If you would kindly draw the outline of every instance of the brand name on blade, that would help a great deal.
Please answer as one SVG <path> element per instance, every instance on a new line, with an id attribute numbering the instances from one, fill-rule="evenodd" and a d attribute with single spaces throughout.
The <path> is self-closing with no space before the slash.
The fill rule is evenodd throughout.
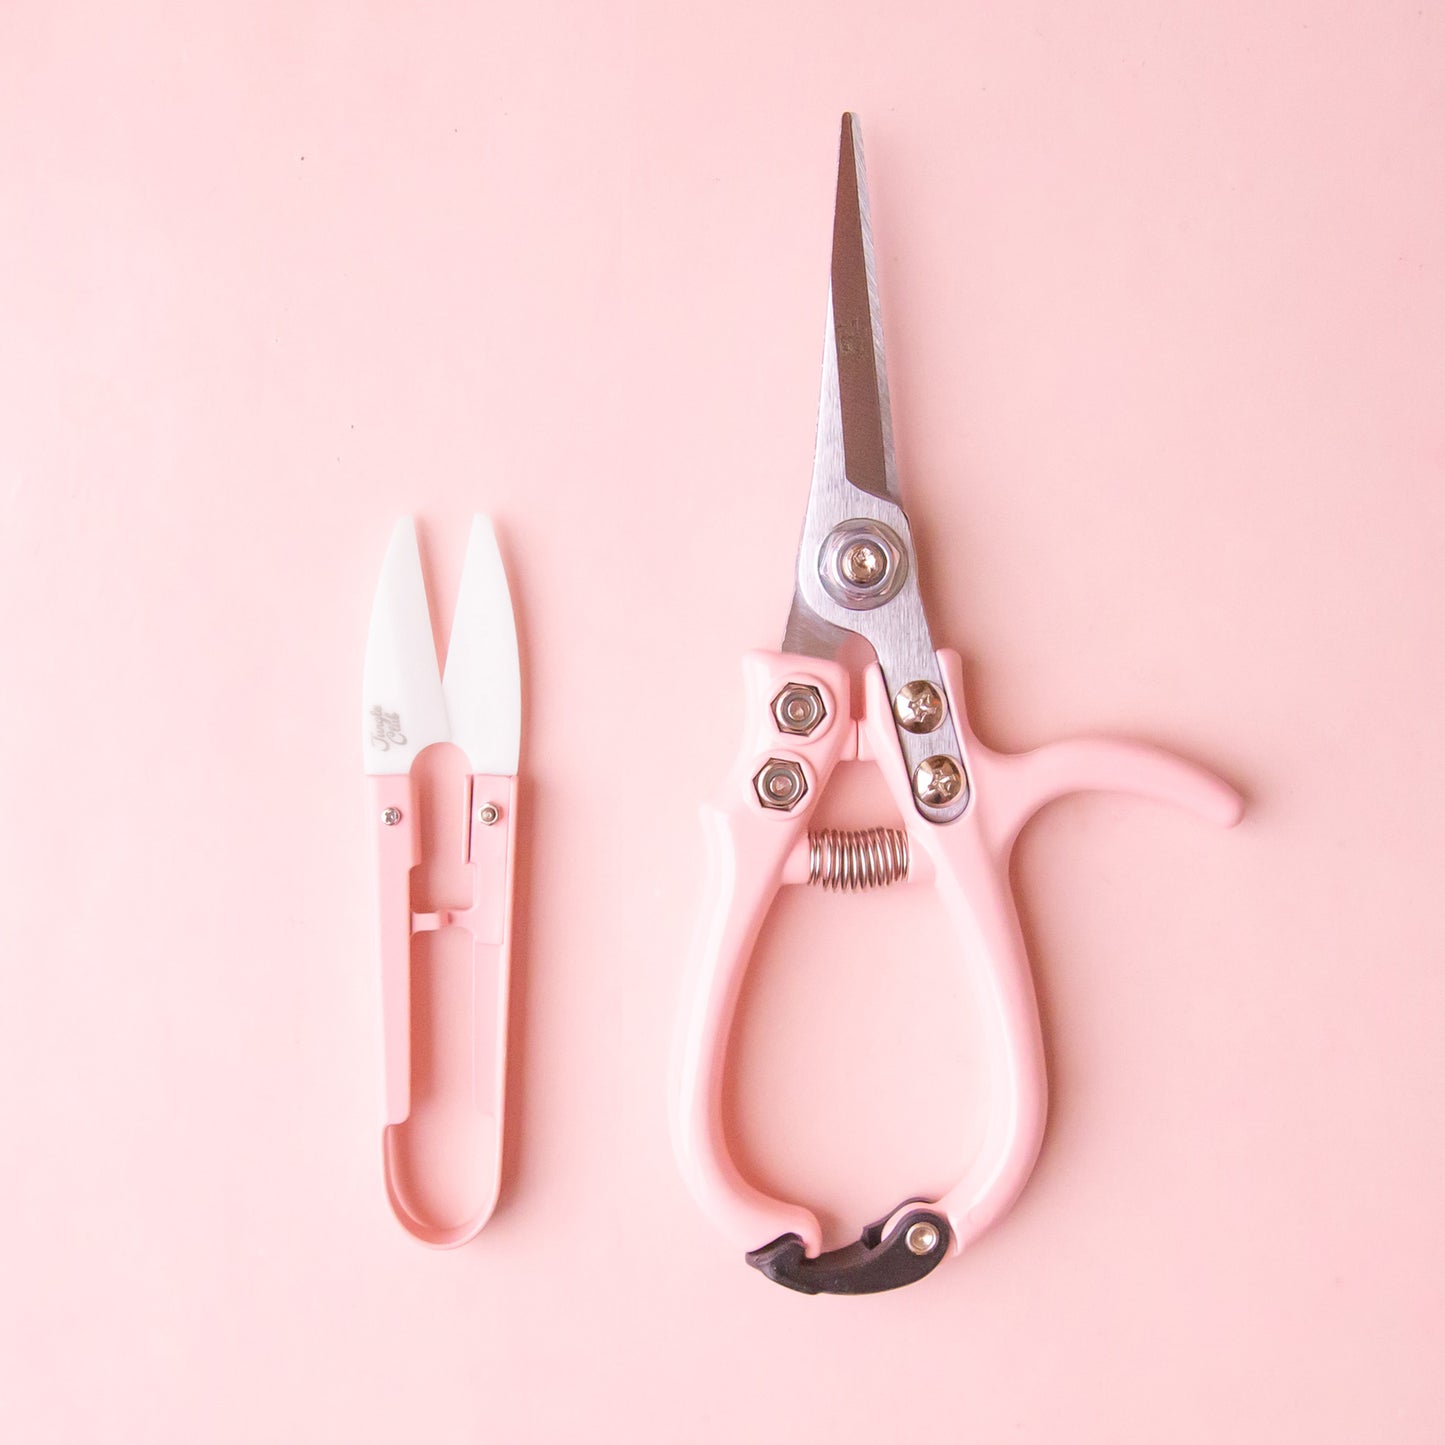
<path id="1" fill-rule="evenodd" d="M 871 326 L 866 319 L 855 317 L 845 317 L 839 319 L 836 325 L 836 336 L 838 352 L 843 356 L 862 355 L 866 346 L 870 347 L 873 341 Z"/>
<path id="2" fill-rule="evenodd" d="M 372 722 L 371 745 L 381 751 L 388 751 L 393 745 L 400 746 L 406 745 L 407 739 L 401 727 L 399 713 L 386 711 L 378 704 L 369 709 Z"/>

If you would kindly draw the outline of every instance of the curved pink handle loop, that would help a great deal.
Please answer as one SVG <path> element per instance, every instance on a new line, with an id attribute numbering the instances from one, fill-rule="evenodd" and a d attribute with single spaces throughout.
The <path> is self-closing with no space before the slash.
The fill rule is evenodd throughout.
<path id="1" fill-rule="evenodd" d="M 438 1249 L 450 1249 L 466 1244 L 478 1234 L 493 1213 L 499 1189 L 499 1172 L 493 1169 L 483 1187 L 482 1202 L 473 1214 L 459 1223 L 448 1225 L 440 1224 L 412 1209 L 403 1196 L 399 1181 L 402 1170 L 399 1155 L 398 1126 L 390 1125 L 383 1130 L 383 1170 L 388 1201 L 397 1220 L 418 1241 Z"/>
<path id="2" fill-rule="evenodd" d="M 377 843 L 386 1111 L 383 1132 L 383 1168 L 388 1199 L 399 1222 L 418 1240 L 441 1249 L 462 1245 L 475 1236 L 490 1218 L 500 1193 L 503 1136 L 512 917 L 512 884 L 515 858 L 517 778 L 476 773 L 468 779 L 464 797 L 468 820 L 468 856 L 473 882 L 472 900 L 466 908 L 422 914 L 411 909 L 411 871 L 419 860 L 415 790 L 408 774 L 372 778 L 370 793 Z M 490 1121 L 475 1212 L 458 1224 L 442 1223 L 427 1217 L 405 1199 L 399 1130 L 411 1113 L 411 948 L 413 933 L 451 926 L 466 928 L 472 939 L 472 1101 L 479 1116 Z"/>
<path id="3" fill-rule="evenodd" d="M 709 854 L 709 888 L 692 952 L 672 1088 L 674 1142 L 682 1171 L 697 1201 L 716 1226 L 746 1251 L 789 1232 L 799 1234 L 810 1254 L 817 1254 L 822 1242 L 820 1223 L 809 1210 L 772 1199 L 743 1178 L 728 1152 L 723 1115 L 723 1083 L 728 1041 L 746 967 L 764 919 L 783 880 L 785 866 L 837 761 L 856 746 L 856 732 L 848 715 L 849 681 L 843 668 L 821 660 L 753 652 L 744 659 L 746 714 L 744 745 L 719 804 L 702 810 Z M 789 680 L 818 687 L 828 713 L 823 726 L 806 738 L 784 734 L 774 725 L 769 703 Z M 755 774 L 770 757 L 801 765 L 808 791 L 792 811 L 760 808 L 755 791 Z"/>
<path id="4" fill-rule="evenodd" d="M 938 656 L 975 794 L 967 811 L 952 823 L 937 826 L 919 815 L 895 732 L 888 693 L 881 671 L 875 664 L 865 673 L 865 731 L 868 750 L 877 762 L 907 828 L 912 851 L 931 862 L 935 889 L 962 943 L 977 995 L 991 1023 L 989 1065 L 991 1100 L 984 1140 L 962 1179 L 935 1206 L 949 1218 L 954 1253 L 970 1243 L 1006 1212 L 1027 1182 L 1042 1143 L 1047 1105 L 1045 1061 L 1032 975 L 1009 886 L 1007 856 L 996 849 L 983 822 L 992 798 L 978 771 L 978 750 L 962 708 L 957 655 L 940 651 Z"/>
<path id="5" fill-rule="evenodd" d="M 1222 825 L 1239 821 L 1243 804 L 1236 791 L 1207 771 L 1148 745 L 1108 740 L 1083 740 L 1052 744 L 1022 756 L 996 753 L 981 744 L 969 725 L 963 699 L 960 657 L 949 649 L 936 653 L 972 780 L 973 800 L 965 815 L 951 824 L 935 827 L 918 816 L 894 733 L 885 684 L 876 665 L 865 678 L 867 742 L 907 823 L 912 845 L 932 861 L 936 889 L 962 937 L 994 1029 L 989 1071 L 992 1100 L 984 1142 L 961 1180 L 936 1205 L 949 1216 L 955 1253 L 971 1243 L 1007 1212 L 1028 1180 L 1042 1143 L 1047 1109 L 1047 1078 L 1032 974 L 1009 883 L 1010 850 L 1025 820 L 1050 801 L 1072 791 L 1110 788 L 1176 804 Z"/>
<path id="6" fill-rule="evenodd" d="M 989 1122 L 981 1147 L 961 1180 L 935 1205 L 948 1219 L 956 1253 L 1005 1214 L 1029 1178 L 1043 1139 L 1047 1101 L 1044 1054 L 1031 970 L 1009 884 L 1009 853 L 1023 821 L 1047 802 L 1069 791 L 1107 787 L 1175 803 L 1223 825 L 1238 821 L 1243 806 L 1235 790 L 1202 769 L 1146 745 L 1094 740 L 1055 744 L 1018 757 L 994 753 L 979 742 L 967 724 L 958 654 L 941 650 L 937 655 L 972 783 L 973 801 L 960 819 L 938 826 L 919 815 L 898 743 L 886 684 L 876 663 L 866 671 L 864 721 L 855 727 L 845 713 L 848 675 L 834 663 L 754 652 L 745 661 L 747 724 L 744 746 L 720 806 L 703 811 L 709 846 L 711 889 L 696 941 L 675 1073 L 673 1124 L 678 1155 L 691 1190 L 716 1225 L 747 1250 L 796 1233 L 810 1259 L 822 1250 L 819 1223 L 807 1209 L 772 1199 L 742 1178 L 728 1151 L 723 1120 L 723 1079 L 728 1039 L 747 961 L 780 884 L 794 880 L 807 821 L 835 765 L 843 758 L 869 756 L 878 764 L 909 833 L 915 875 L 929 874 L 962 942 L 992 1027 Z M 787 681 L 811 682 L 828 699 L 829 725 L 805 739 L 783 735 L 768 706 Z M 753 790 L 756 771 L 770 757 L 794 760 L 805 770 L 809 793 L 791 812 L 761 809 Z M 909 1204 L 883 1225 L 885 1235 L 915 1206 Z"/>

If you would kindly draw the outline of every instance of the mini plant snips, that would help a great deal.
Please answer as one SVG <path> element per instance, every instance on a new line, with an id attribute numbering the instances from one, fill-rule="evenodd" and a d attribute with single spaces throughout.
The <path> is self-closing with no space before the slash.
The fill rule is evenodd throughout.
<path id="1" fill-rule="evenodd" d="M 394 528 L 377 586 L 365 656 L 362 704 L 362 754 L 367 783 L 368 826 L 374 838 L 381 969 L 385 1112 L 383 1156 L 387 1194 L 397 1218 L 417 1238 L 436 1247 L 458 1246 L 475 1236 L 492 1213 L 500 1189 L 521 713 L 518 650 L 507 580 L 490 521 L 479 514 L 472 523 L 445 667 L 440 675 L 414 525 L 405 517 Z M 397 1136 L 412 1110 L 412 943 L 414 934 L 450 927 L 465 929 L 472 943 L 472 1085 L 474 1109 L 489 1122 L 476 1209 L 461 1222 L 433 1219 L 409 1197 L 399 1168 Z M 464 848 L 472 884 L 469 907 L 438 912 L 413 911 L 412 872 L 421 860 L 416 788 L 410 770 L 419 753 L 438 742 L 451 742 L 466 755 Z"/>

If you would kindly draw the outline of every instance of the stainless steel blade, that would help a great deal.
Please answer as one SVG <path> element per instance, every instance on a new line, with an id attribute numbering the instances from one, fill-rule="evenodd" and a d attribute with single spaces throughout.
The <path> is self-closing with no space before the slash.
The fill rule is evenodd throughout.
<path id="1" fill-rule="evenodd" d="M 486 516 L 478 514 L 473 519 L 442 684 L 453 740 L 468 756 L 473 772 L 510 776 L 518 771 L 521 717 L 519 656 L 510 593 L 492 525 Z"/>
<path id="2" fill-rule="evenodd" d="M 413 521 L 409 517 L 401 519 L 393 530 L 375 594 L 365 656 L 363 684 L 363 770 L 370 775 L 407 773 L 419 751 L 450 736 L 426 595 Z"/>
<path id="3" fill-rule="evenodd" d="M 846 477 L 853 486 L 899 504 L 899 496 L 863 147 L 856 116 L 846 112 L 842 122 L 836 194 L 831 265 L 831 320 Z"/>
<path id="4" fill-rule="evenodd" d="M 851 498 L 859 492 L 901 511 L 862 137 L 857 117 L 849 111 L 843 115 L 839 145 L 829 291 L 813 476 L 798 567 L 815 572 L 820 537 L 855 511 Z M 784 637 L 784 651 L 827 657 L 835 657 L 848 632 L 857 631 L 857 614 L 817 613 L 809 595 L 818 589 L 799 584 Z"/>
<path id="5" fill-rule="evenodd" d="M 843 116 L 834 225 L 832 270 L 813 476 L 798 556 L 795 595 L 782 650 L 802 655 L 834 657 L 850 632 L 872 645 L 892 699 L 909 683 L 928 682 L 942 695 L 944 686 L 921 597 L 910 522 L 901 505 L 896 470 L 861 137 L 855 116 Z M 956 764 L 964 783 L 950 802 L 933 806 L 915 797 L 918 812 L 933 822 L 948 822 L 966 810 L 970 795 L 967 764 L 953 720 L 947 714 L 931 732 L 919 733 L 896 726 L 899 743 L 910 777 L 928 761 L 944 756 Z M 870 589 L 840 586 L 838 538 L 856 537 L 886 559 L 886 584 Z"/>

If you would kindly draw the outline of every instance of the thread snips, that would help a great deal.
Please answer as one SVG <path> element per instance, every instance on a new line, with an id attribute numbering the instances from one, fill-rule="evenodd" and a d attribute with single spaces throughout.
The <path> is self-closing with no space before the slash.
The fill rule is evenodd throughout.
<path id="1" fill-rule="evenodd" d="M 766 1277 L 803 1293 L 869 1294 L 917 1281 L 1004 1216 L 1027 1181 L 1042 1142 L 1046 1106 L 1044 1056 L 1032 977 L 1009 885 L 1009 853 L 1021 827 L 1041 806 L 1067 792 L 1107 788 L 1172 803 L 1225 826 L 1242 816 L 1240 795 L 1209 772 L 1146 745 L 1083 739 L 1010 756 L 986 748 L 969 726 L 957 653 L 935 649 L 923 605 L 909 516 L 903 509 L 896 468 L 863 156 L 856 119 L 843 116 L 821 394 L 813 474 L 796 567 L 796 589 L 780 652 L 753 652 L 744 660 L 744 743 L 719 800 L 703 812 L 711 864 L 709 890 L 691 961 L 674 1079 L 673 1128 L 681 1168 L 700 1206 Z M 866 887 L 904 881 L 934 884 L 978 983 L 991 1035 L 990 1119 L 981 1148 L 959 1182 L 938 1199 L 904 1199 L 847 1246 L 823 1252 L 819 1221 L 809 1209 L 769 1197 L 743 1177 L 729 1153 L 723 1118 L 724 1059 L 748 959 L 775 894 L 784 883 Z M 850 833 L 808 830 L 810 818 L 837 764 L 869 759 L 880 769 L 903 825 Z M 838 656 L 850 638 L 861 638 L 875 654 L 862 675 L 862 715 L 850 716 L 850 676 Z"/>
<path id="2" fill-rule="evenodd" d="M 501 1170 L 520 720 L 519 661 L 509 589 L 491 523 L 479 514 L 472 523 L 444 672 L 440 675 L 414 524 L 404 517 L 393 530 L 375 595 L 364 666 L 362 751 L 368 784 L 368 823 L 376 848 L 381 967 L 385 1105 L 383 1156 L 387 1194 L 397 1218 L 416 1237 L 439 1248 L 463 1244 L 481 1229 L 496 1206 Z M 399 1169 L 397 1132 L 412 1110 L 412 935 L 451 926 L 466 930 L 472 942 L 471 1078 L 474 1110 L 485 1122 L 479 1192 L 473 1211 L 461 1222 L 435 1219 L 410 1196 Z M 470 865 L 471 901 L 465 908 L 435 912 L 413 911 L 412 872 L 421 860 L 417 793 L 411 767 L 424 748 L 447 741 L 463 750 L 469 770 L 463 788 L 465 862 Z"/>

